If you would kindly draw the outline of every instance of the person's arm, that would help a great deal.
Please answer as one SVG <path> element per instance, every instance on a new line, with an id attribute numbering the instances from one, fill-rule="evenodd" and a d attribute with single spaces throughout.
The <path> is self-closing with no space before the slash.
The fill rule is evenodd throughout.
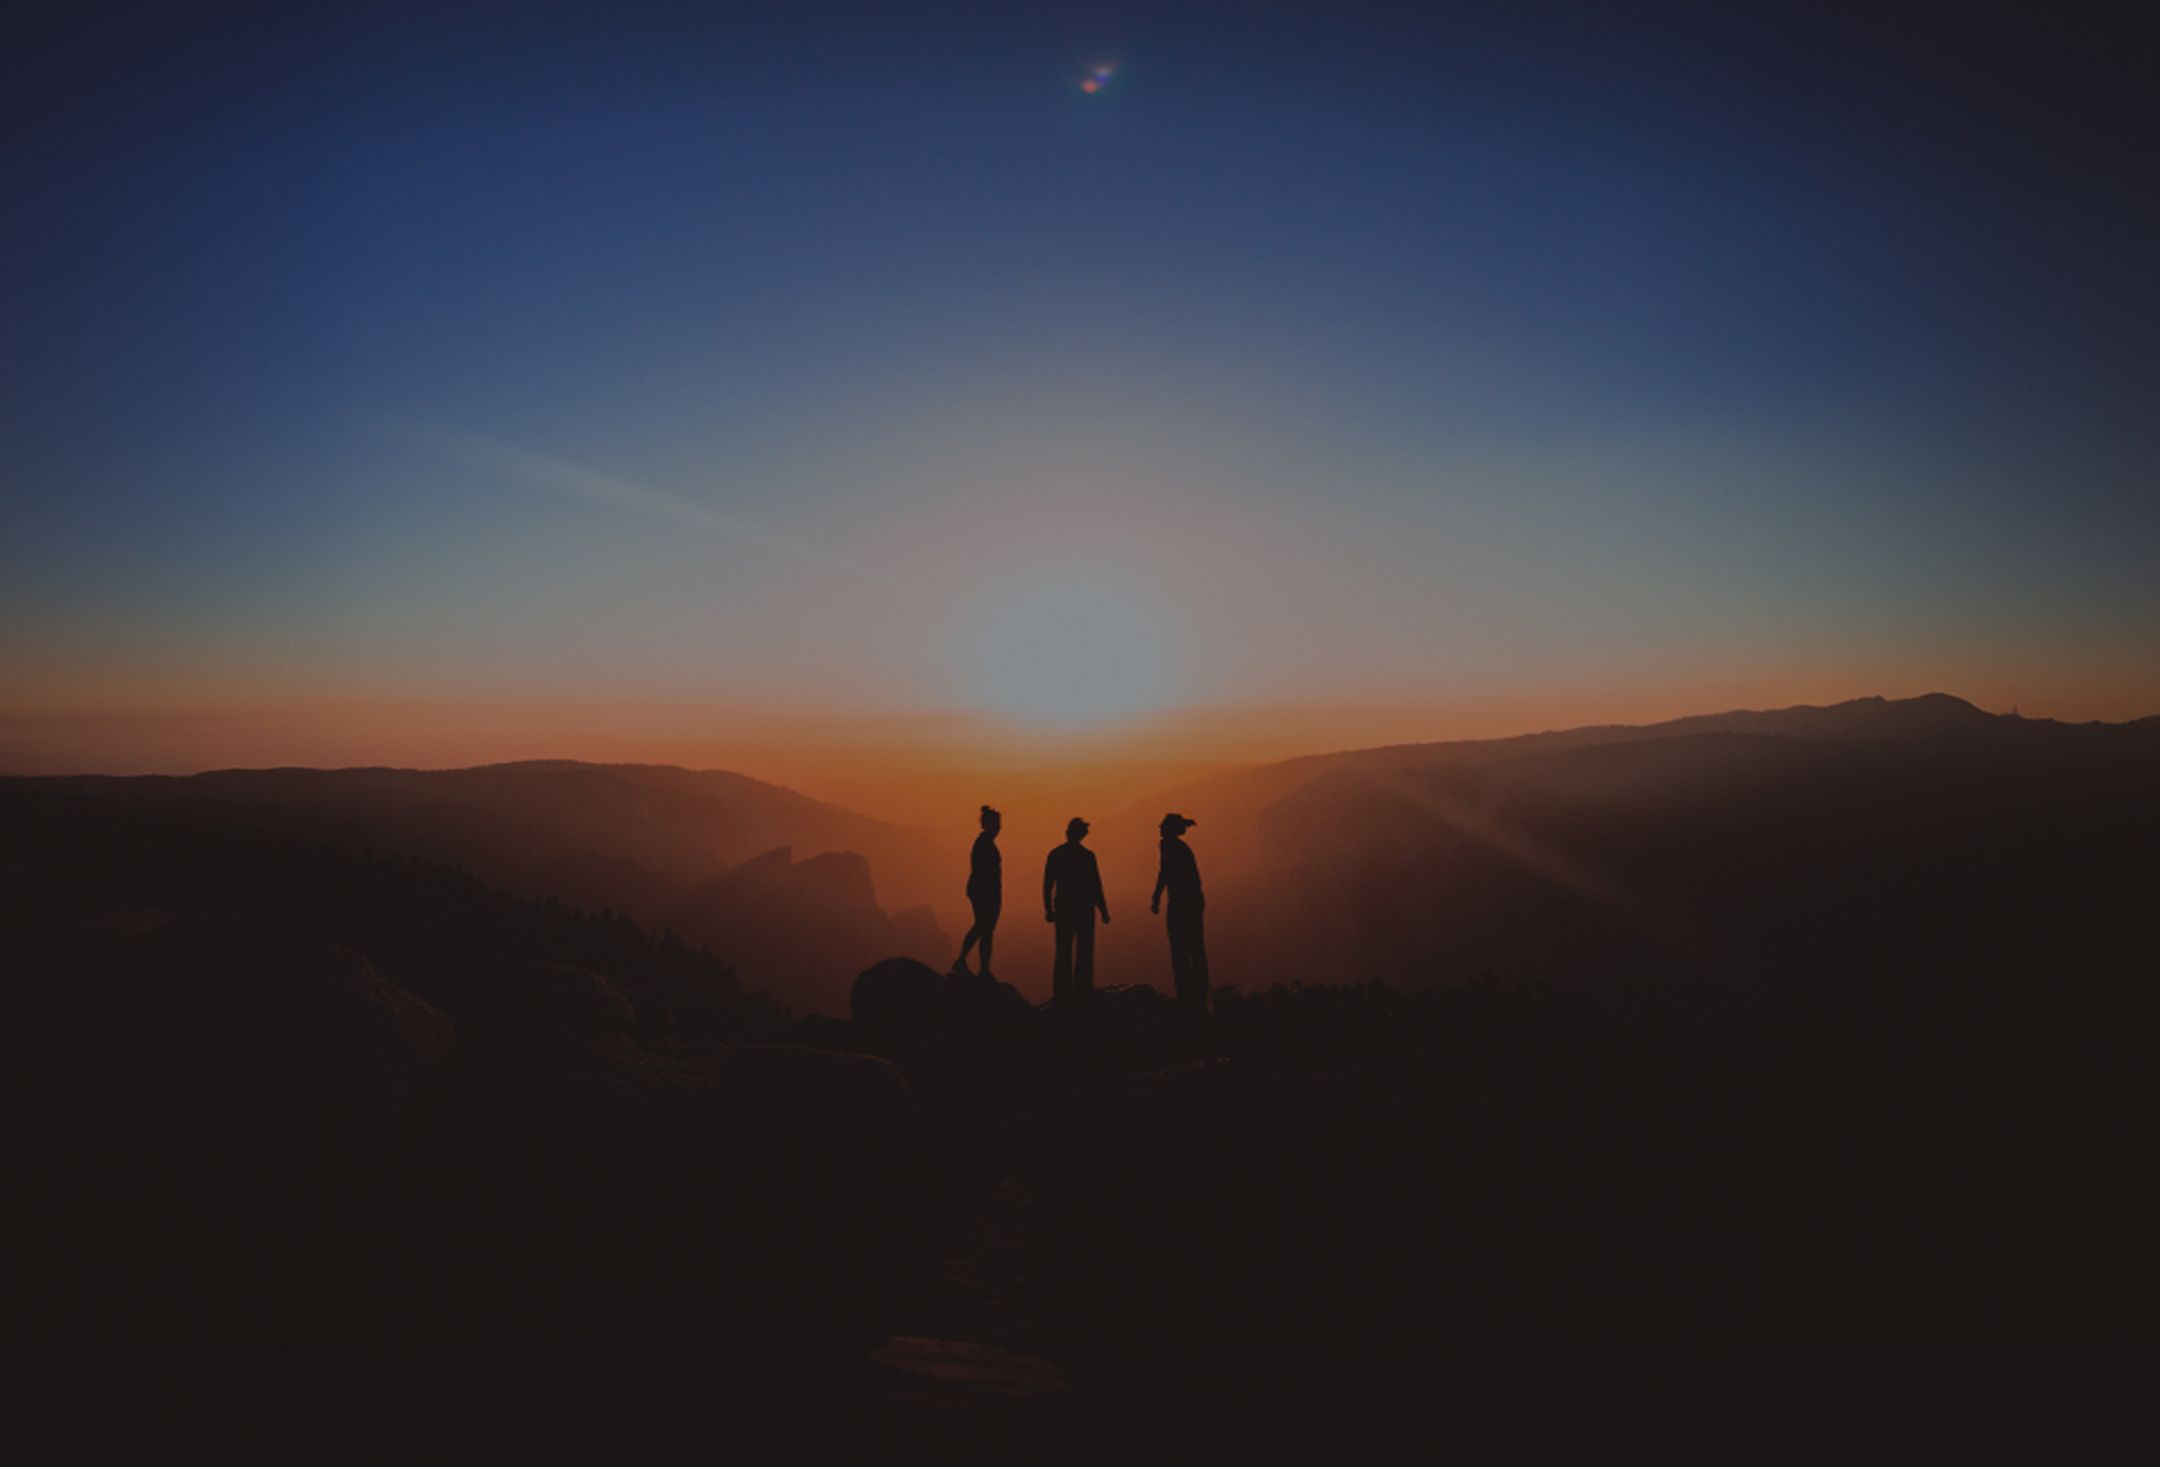
<path id="1" fill-rule="evenodd" d="M 1053 900 L 1054 877 L 1056 853 L 1054 850 L 1045 862 L 1042 893 L 1046 921 L 1055 921 L 1055 915 Z"/>
<path id="2" fill-rule="evenodd" d="M 1159 863 L 1157 880 L 1151 898 L 1151 913 L 1159 914 L 1163 895 L 1168 883 L 1168 859 L 1166 855 Z"/>
<path id="3" fill-rule="evenodd" d="M 1094 868 L 1094 882 L 1096 890 L 1095 904 L 1101 915 L 1102 920 L 1106 925 L 1111 921 L 1098 865 L 1091 856 L 1090 865 Z"/>

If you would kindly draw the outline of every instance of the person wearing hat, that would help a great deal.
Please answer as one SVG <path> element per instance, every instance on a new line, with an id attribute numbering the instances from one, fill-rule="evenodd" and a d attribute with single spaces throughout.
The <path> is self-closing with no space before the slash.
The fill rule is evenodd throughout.
<path id="1" fill-rule="evenodd" d="M 966 974 L 968 953 L 980 942 L 980 976 L 990 978 L 994 932 L 1001 912 L 1002 896 L 1001 855 L 995 841 L 1001 829 L 1001 812 L 986 804 L 980 807 L 981 831 L 971 849 L 970 874 L 965 888 L 974 919 L 954 964 L 954 971 Z"/>
<path id="2" fill-rule="evenodd" d="M 1181 835 L 1198 822 L 1172 812 L 1160 822 L 1160 867 L 1151 902 L 1151 912 L 1161 913 L 1166 892 L 1170 901 L 1167 919 L 1176 1002 L 1182 1010 L 1204 1014 L 1208 1009 L 1209 985 L 1203 921 L 1204 897 L 1196 857 Z"/>
<path id="3" fill-rule="evenodd" d="M 1081 844 L 1090 827 L 1085 820 L 1075 816 L 1067 825 L 1065 842 L 1051 851 L 1045 865 L 1043 893 L 1046 920 L 1055 924 L 1055 949 L 1053 999 L 1060 1009 L 1080 1008 L 1092 992 L 1092 966 L 1096 913 L 1106 925 L 1110 920 L 1095 854 Z"/>

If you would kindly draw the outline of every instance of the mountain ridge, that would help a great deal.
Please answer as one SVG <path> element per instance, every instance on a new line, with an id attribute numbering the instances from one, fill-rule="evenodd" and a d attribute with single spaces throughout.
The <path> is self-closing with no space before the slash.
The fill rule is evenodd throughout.
<path id="1" fill-rule="evenodd" d="M 908 884 L 929 879 L 928 841 L 921 834 L 741 773 L 544 760 L 436 771 L 382 767 L 208 771 L 192 776 L 44 776 L 6 781 L 7 787 L 84 793 L 122 804 L 195 811 L 353 851 L 377 850 L 454 863 L 504 891 L 530 898 L 554 897 L 578 909 L 623 912 L 656 931 L 670 927 L 732 961 L 786 1002 L 832 1004 L 861 965 L 893 951 L 940 958 L 945 939 Z M 794 877 L 782 883 L 771 902 L 718 901 L 707 911 L 693 897 L 723 889 L 731 873 L 775 854 Z M 833 885 L 825 854 L 844 856 L 854 879 Z"/>
<path id="2" fill-rule="evenodd" d="M 1857 719 L 1885 714 L 1904 721 L 1892 727 L 1910 737 L 1954 726 L 1976 732 L 1987 728 L 2160 730 L 2160 713 L 2118 723 L 2095 720 L 2078 723 L 2026 718 L 2016 713 L 1992 713 L 1955 694 L 1932 692 L 1905 698 L 1865 695 L 1828 704 L 1797 704 L 1768 709 L 1732 709 L 1637 724 L 1592 724 L 1476 739 L 1411 741 L 1315 753 L 1229 770 L 1166 789 L 1117 813 L 1122 818 L 1161 804 L 1165 809 L 1205 806 L 1217 792 L 1257 781 L 1281 798 L 1307 779 L 1340 767 L 1415 767 L 1434 763 L 1477 762 L 1557 748 L 1674 738 L 1700 732 L 1745 731 L 1785 737 L 1861 737 L 1867 731 L 1855 726 Z"/>

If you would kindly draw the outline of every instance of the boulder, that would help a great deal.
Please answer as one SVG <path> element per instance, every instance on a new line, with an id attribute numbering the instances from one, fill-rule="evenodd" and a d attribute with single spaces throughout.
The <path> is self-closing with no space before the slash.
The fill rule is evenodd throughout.
<path id="1" fill-rule="evenodd" d="M 1031 1014 L 1034 1006 L 1013 986 L 993 978 L 954 968 L 939 977 L 939 1004 L 947 1017 L 969 1019 L 998 1020 Z"/>
<path id="2" fill-rule="evenodd" d="M 854 1022 L 865 1027 L 889 1031 L 928 1022 L 935 1017 L 939 1006 L 941 975 L 927 964 L 910 958 L 888 958 L 861 972 L 851 989 L 850 1008 Z"/>
<path id="3" fill-rule="evenodd" d="M 941 1007 L 949 1009 L 970 1005 L 984 994 L 997 981 L 967 969 L 956 967 L 938 975 L 938 999 Z"/>

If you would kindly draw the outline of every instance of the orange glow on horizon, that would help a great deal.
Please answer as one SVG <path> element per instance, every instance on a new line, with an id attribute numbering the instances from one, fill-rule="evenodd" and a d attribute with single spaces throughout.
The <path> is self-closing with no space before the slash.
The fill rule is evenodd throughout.
<path id="1" fill-rule="evenodd" d="M 0 774 L 185 773 L 233 767 L 390 765 L 434 769 L 552 758 L 734 770 L 876 815 L 909 823 L 935 821 L 947 804 L 972 812 L 985 782 L 1043 780 L 1081 798 L 1088 766 L 1102 770 L 1105 785 L 1159 787 L 1174 773 L 1386 744 L 1490 738 L 1585 725 L 1650 723 L 1691 714 L 1944 691 L 1994 711 L 2067 721 L 2123 721 L 2160 711 L 2160 687 L 1914 675 L 1872 680 L 1818 673 L 1628 688 L 1586 687 L 1570 693 L 1524 690 L 1443 699 L 1334 701 L 1186 708 L 1086 729 L 959 712 L 764 708 L 716 703 L 277 695 L 230 686 L 204 697 L 89 698 L 79 685 L 67 696 L 0 707 Z"/>

